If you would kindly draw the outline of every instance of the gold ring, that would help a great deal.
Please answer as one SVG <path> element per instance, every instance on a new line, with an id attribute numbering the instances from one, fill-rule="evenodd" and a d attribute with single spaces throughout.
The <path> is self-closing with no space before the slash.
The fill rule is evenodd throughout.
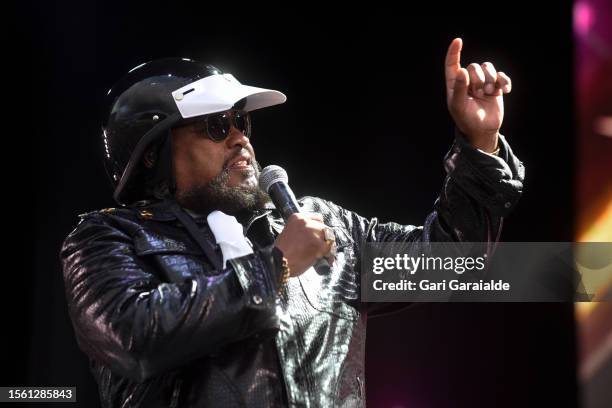
<path id="1" fill-rule="evenodd" d="M 324 239 L 326 242 L 330 241 L 335 242 L 335 235 L 334 230 L 330 227 L 326 227 L 324 230 Z"/>

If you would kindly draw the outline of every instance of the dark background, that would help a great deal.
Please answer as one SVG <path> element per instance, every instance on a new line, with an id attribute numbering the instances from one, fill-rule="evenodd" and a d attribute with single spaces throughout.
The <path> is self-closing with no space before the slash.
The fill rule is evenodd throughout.
<path id="1" fill-rule="evenodd" d="M 527 168 L 524 197 L 506 222 L 503 241 L 573 241 L 573 208 L 574 138 L 573 127 L 571 2 L 557 2 L 548 9 L 536 9 L 528 2 L 464 3 L 455 7 L 435 3 L 407 9 L 370 5 L 331 10 L 331 4 L 279 6 L 272 10 L 228 4 L 149 2 L 143 4 L 70 1 L 32 2 L 27 31 L 22 26 L 15 35 L 29 41 L 25 57 L 31 67 L 29 104 L 20 132 L 10 137 L 10 150 L 28 159 L 13 181 L 20 189 L 22 203 L 31 207 L 12 236 L 16 244 L 6 256 L 20 256 L 19 269 L 11 273 L 15 283 L 4 291 L 11 304 L 4 319 L 7 329 L 3 385 L 51 385 L 78 386 L 79 407 L 98 407 L 96 388 L 87 369 L 87 361 L 77 348 L 66 310 L 58 251 L 63 239 L 76 224 L 78 213 L 114 205 L 102 165 L 100 104 L 107 89 L 130 68 L 151 59 L 168 56 L 190 57 L 217 65 L 246 84 L 282 90 L 289 98 L 286 104 L 253 113 L 254 146 L 261 165 L 279 164 L 288 171 L 295 194 L 321 196 L 366 216 L 420 225 L 430 210 L 443 181 L 442 158 L 452 143 L 453 125 L 446 108 L 443 65 L 447 46 L 456 35 L 464 39 L 463 63 L 490 61 L 513 78 L 513 92 L 505 98 L 506 114 L 502 132 Z M 370 321 L 367 348 L 367 403 L 373 407 L 458 407 L 575 406 L 577 401 L 573 309 L 571 304 L 433 304 Z"/>

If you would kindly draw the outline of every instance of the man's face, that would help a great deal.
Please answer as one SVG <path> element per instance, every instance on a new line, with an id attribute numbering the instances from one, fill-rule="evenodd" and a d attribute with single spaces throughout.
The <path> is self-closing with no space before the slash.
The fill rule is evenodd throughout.
<path id="1" fill-rule="evenodd" d="M 209 136 L 207 127 L 203 121 L 194 124 L 172 129 L 172 137 L 174 170 L 176 181 L 176 196 L 179 203 L 186 207 L 199 212 L 209 212 L 216 209 L 229 213 L 234 213 L 244 209 L 260 208 L 265 199 L 265 194 L 258 188 L 259 167 L 255 159 L 255 154 L 249 139 L 242 130 L 236 129 L 234 120 L 230 120 L 231 126 L 226 138 L 220 141 L 214 141 Z M 226 114 L 234 117 L 235 111 L 227 111 Z"/>

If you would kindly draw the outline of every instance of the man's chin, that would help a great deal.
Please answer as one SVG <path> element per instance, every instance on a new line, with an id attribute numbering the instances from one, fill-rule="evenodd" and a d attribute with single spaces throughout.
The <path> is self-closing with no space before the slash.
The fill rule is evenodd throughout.
<path id="1" fill-rule="evenodd" d="M 231 175 L 226 181 L 220 178 L 212 181 L 205 185 L 201 185 L 194 188 L 177 196 L 177 201 L 183 206 L 201 214 L 207 214 L 215 210 L 220 210 L 228 214 L 234 215 L 245 210 L 250 211 L 264 208 L 266 202 L 270 200 L 269 196 L 259 188 L 257 179 L 252 171 L 250 176 L 235 181 L 234 184 Z"/>
<path id="2" fill-rule="evenodd" d="M 254 188 L 258 185 L 258 181 L 256 176 L 256 172 L 251 168 L 246 169 L 233 169 L 230 174 L 227 185 L 232 188 Z"/>

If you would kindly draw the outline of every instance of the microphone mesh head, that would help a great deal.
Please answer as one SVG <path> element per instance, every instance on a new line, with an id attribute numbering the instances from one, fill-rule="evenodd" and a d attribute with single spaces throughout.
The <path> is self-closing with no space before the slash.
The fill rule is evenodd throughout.
<path id="1" fill-rule="evenodd" d="M 259 185 L 262 190 L 268 193 L 271 186 L 277 182 L 281 181 L 288 185 L 288 176 L 286 171 L 282 167 L 275 165 L 269 165 L 264 168 L 261 172 L 259 178 Z"/>

